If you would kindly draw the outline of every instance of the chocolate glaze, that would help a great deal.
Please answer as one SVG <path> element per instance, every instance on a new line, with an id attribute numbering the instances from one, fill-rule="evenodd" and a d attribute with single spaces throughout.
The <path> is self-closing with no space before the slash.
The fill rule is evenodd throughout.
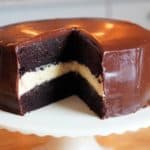
<path id="1" fill-rule="evenodd" d="M 77 18 L 75 19 L 61 19 L 27 22 L 6 26 L 0 28 L 0 62 L 1 60 L 0 69 L 0 107 L 5 106 L 10 109 L 22 111 L 19 97 L 18 96 L 18 89 L 17 84 L 19 76 L 23 74 L 26 71 L 32 70 L 36 67 L 48 62 L 56 63 L 60 60 L 63 61 L 68 61 L 74 59 L 87 65 L 95 76 L 102 74 L 104 87 L 104 95 L 103 99 L 106 109 L 104 115 L 106 117 L 129 113 L 133 112 L 142 107 L 146 106 L 150 98 L 149 90 L 150 88 L 150 68 L 149 70 L 150 62 L 150 32 L 147 30 L 137 25 L 128 22 L 106 19 Z M 68 51 L 73 44 L 79 51 L 79 53 L 73 53 L 72 58 Z M 39 50 L 38 55 L 32 52 L 35 49 Z M 86 53 L 85 49 L 89 49 L 88 52 Z M 48 51 L 50 47 L 53 51 Z M 34 61 L 31 64 L 30 61 Z M 46 57 L 46 59 L 42 58 Z"/>

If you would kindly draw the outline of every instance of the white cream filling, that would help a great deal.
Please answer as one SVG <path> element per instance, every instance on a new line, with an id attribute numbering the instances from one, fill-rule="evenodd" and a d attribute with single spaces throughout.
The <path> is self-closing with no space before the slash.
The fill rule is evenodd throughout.
<path id="1" fill-rule="evenodd" d="M 75 72 L 79 73 L 82 77 L 88 81 L 90 85 L 94 88 L 97 93 L 101 96 L 103 95 L 103 84 L 98 81 L 99 79 L 94 76 L 89 69 L 89 68 L 84 65 L 77 63 L 79 62 L 73 61 L 72 62 L 60 63 L 55 65 L 53 64 L 49 64 L 36 68 L 36 70 L 31 72 L 27 72 L 21 76 L 21 77 L 19 80 L 19 96 L 23 96 L 22 95 L 45 82 L 49 81 L 53 79 L 61 76 L 67 73 L 71 72 Z M 100 76 L 99 78 L 101 78 Z"/>

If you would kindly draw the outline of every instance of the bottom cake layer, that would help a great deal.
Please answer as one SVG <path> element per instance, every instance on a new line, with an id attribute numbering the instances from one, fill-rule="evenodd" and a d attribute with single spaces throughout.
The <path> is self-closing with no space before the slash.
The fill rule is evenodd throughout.
<path id="1" fill-rule="evenodd" d="M 78 74 L 73 72 L 71 72 L 48 82 L 46 82 L 39 86 L 37 86 L 33 89 L 28 92 L 22 96 L 21 95 L 20 103 L 21 101 L 22 110 L 21 114 L 23 114 L 30 111 L 46 105 L 57 101 L 64 98 L 75 94 L 82 98 L 87 105 L 97 114 L 102 118 L 104 117 L 105 113 L 105 107 L 101 97 L 99 96 L 93 88 L 94 87 L 90 86 L 88 82 Z"/>
<path id="2" fill-rule="evenodd" d="M 136 111 L 140 108 L 145 106 L 142 102 L 140 103 L 133 100 L 135 99 L 136 101 L 136 97 L 132 97 L 129 101 L 125 101 L 121 98 L 116 97 L 112 98 L 106 98 L 105 96 L 101 96 L 97 93 L 93 87 L 87 80 L 77 73 L 73 72 L 70 72 L 52 80 L 45 82 L 38 86 L 37 86 L 31 90 L 20 97 L 19 102 L 14 95 L 4 95 L 4 93 L 0 95 L 0 109 L 23 115 L 27 112 L 34 110 L 41 107 L 52 103 L 69 96 L 74 95 L 78 95 L 89 107 L 92 110 L 101 118 L 106 118 L 112 116 L 116 116 L 128 114 Z"/>

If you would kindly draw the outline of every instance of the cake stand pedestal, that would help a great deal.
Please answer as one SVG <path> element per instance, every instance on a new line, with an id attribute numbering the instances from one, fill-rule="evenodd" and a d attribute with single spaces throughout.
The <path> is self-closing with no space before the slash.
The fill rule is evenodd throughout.
<path id="1" fill-rule="evenodd" d="M 103 120 L 99 119 L 93 112 L 89 110 L 87 106 L 76 96 L 72 96 L 59 102 L 42 108 L 27 114 L 23 117 L 21 116 L 15 115 L 11 113 L 0 111 L 0 128 L 6 129 L 10 131 L 16 131 L 20 132 L 24 134 L 34 134 L 40 136 L 52 136 L 46 146 L 44 150 L 99 150 L 105 148 L 100 147 L 94 138 L 95 135 L 100 135 L 105 136 L 114 133 L 119 134 L 123 133 L 127 131 L 135 131 L 141 128 L 145 128 L 150 126 L 150 117 L 149 119 L 150 111 L 150 107 L 144 108 L 135 113 L 128 115 L 118 117 L 110 118 Z M 42 150 L 44 149 L 39 147 L 37 150 Z"/>

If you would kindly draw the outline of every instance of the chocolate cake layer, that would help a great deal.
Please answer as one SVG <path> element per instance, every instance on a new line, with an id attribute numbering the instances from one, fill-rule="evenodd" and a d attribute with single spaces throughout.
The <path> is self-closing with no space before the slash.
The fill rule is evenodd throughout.
<path id="1" fill-rule="evenodd" d="M 150 71 L 149 67 L 150 63 L 150 32 L 147 30 L 137 25 L 123 21 L 112 20 L 108 19 L 75 18 L 73 19 L 58 19 L 39 21 L 28 22 L 11 25 L 0 28 L 0 59 L 1 63 L 0 68 L 0 106 L 4 109 L 14 110 L 20 113 L 25 112 L 20 108 L 23 108 L 23 103 L 21 103 L 21 98 L 19 94 L 19 81 L 23 75 L 29 72 L 35 71 L 37 67 L 41 67 L 42 65 L 63 63 L 73 61 L 75 61 L 89 68 L 93 76 L 102 78 L 104 95 L 98 95 L 97 90 L 96 92 L 99 97 L 100 102 L 98 103 L 97 99 L 92 101 L 97 96 L 88 95 L 86 91 L 93 90 L 90 88 L 86 89 L 86 87 L 77 90 L 77 94 L 96 112 L 102 111 L 100 117 L 107 117 L 130 113 L 135 111 L 147 105 L 150 98 L 149 90 L 150 86 Z M 27 103 L 27 96 L 24 101 L 30 106 L 30 110 L 32 110 L 32 106 L 28 101 Z M 39 103 L 39 107 L 41 106 L 42 100 Z M 29 90 L 26 94 L 31 92 Z M 36 88 L 31 90 L 35 90 Z"/>
<path id="2" fill-rule="evenodd" d="M 76 74 L 76 77 L 78 81 L 77 90 L 75 94 L 76 94 L 88 105 L 90 109 L 94 111 L 99 117 L 103 118 L 107 116 L 107 112 L 105 102 L 103 100 L 103 96 L 100 96 L 95 90 L 87 81 L 88 80 L 86 80 L 78 74 Z M 115 114 L 110 114 L 113 115 L 115 116 Z"/>
<path id="3" fill-rule="evenodd" d="M 84 64 L 90 68 L 91 72 L 97 76 L 101 73 L 102 73 L 101 63 L 102 59 L 99 49 L 101 49 L 101 48 L 92 37 L 91 37 L 84 31 L 75 28 L 73 29 L 68 29 L 60 31 L 56 31 L 52 33 L 48 33 L 42 37 L 36 38 L 36 40 L 32 41 L 26 42 L 17 48 L 18 62 L 19 62 L 20 70 L 19 68 L 20 75 L 24 74 L 26 72 L 34 70 L 36 68 L 46 64 L 56 64 L 60 62 L 78 61 L 79 63 Z"/>
<path id="4" fill-rule="evenodd" d="M 69 73 L 51 81 L 43 83 L 42 85 L 38 86 L 37 86 L 32 90 L 31 90 L 22 96 L 20 101 L 21 103 L 22 111 L 21 113 L 23 114 L 27 112 L 38 108 L 49 104 L 57 101 L 64 98 L 72 95 L 76 93 L 77 89 L 77 83 L 78 83 L 75 77 L 76 76 L 75 73 Z"/>
<path id="5" fill-rule="evenodd" d="M 104 107 L 105 109 L 104 103 L 103 105 L 102 97 L 100 97 L 84 78 L 83 78 L 78 74 L 73 72 L 69 72 L 71 73 L 68 73 L 51 81 L 43 83 L 42 85 L 36 87 L 32 90 L 25 94 L 21 97 L 21 104 L 23 112 L 21 113 L 23 114 L 27 112 L 38 108 L 52 103 L 69 96 L 73 95 L 77 95 L 82 98 L 83 98 L 84 102 L 101 117 L 103 117 L 105 112 Z M 92 98 L 92 102 L 91 100 Z"/>

